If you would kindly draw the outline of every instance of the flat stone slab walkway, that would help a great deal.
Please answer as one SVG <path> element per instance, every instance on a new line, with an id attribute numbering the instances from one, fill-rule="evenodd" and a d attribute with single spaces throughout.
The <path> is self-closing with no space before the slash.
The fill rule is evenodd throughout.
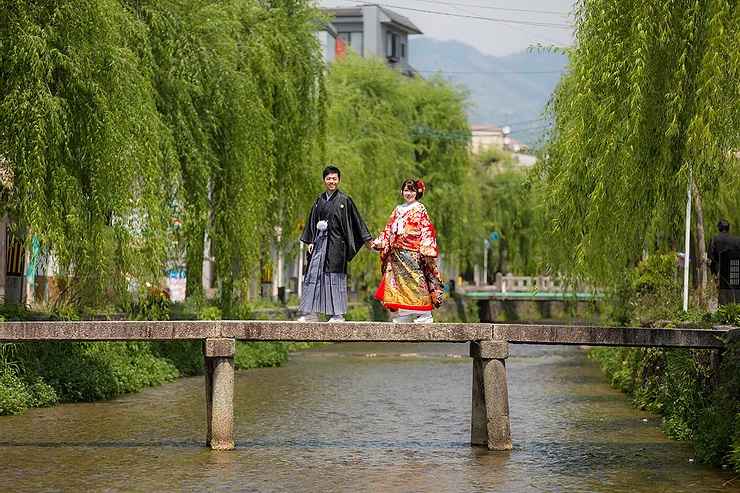
<path id="1" fill-rule="evenodd" d="M 719 327 L 710 330 L 591 326 L 470 323 L 399 324 L 383 322 L 352 322 L 336 323 L 276 321 L 95 321 L 61 322 L 0 322 L 0 342 L 41 341 L 46 340 L 73 341 L 160 340 L 203 340 L 211 338 L 227 338 L 249 341 L 306 341 L 329 342 L 359 341 L 378 342 L 465 342 L 487 340 L 498 340 L 518 344 L 551 344 L 576 345 L 708 348 L 720 348 L 724 346 L 723 337 L 737 328 Z"/>

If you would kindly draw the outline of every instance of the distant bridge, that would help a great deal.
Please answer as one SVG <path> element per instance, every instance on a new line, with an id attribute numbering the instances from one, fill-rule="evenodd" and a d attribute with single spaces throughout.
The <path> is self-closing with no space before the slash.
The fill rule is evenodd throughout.
<path id="1" fill-rule="evenodd" d="M 364 341 L 373 342 L 450 342 L 469 343 L 473 366 L 471 436 L 471 445 L 484 445 L 493 450 L 507 450 L 512 448 L 505 362 L 509 354 L 508 344 L 539 344 L 650 347 L 672 347 L 723 350 L 727 336 L 740 334 L 740 329 L 732 327 L 716 327 L 710 330 L 687 329 L 632 328 L 597 326 L 494 324 L 489 323 L 441 324 L 399 324 L 379 322 L 310 323 L 277 321 L 84 321 L 80 322 L 0 322 L 0 342 L 69 341 L 151 341 L 202 340 L 206 371 L 207 422 L 206 445 L 214 449 L 225 450 L 234 448 L 234 417 L 233 410 L 235 341 L 305 341 L 328 342 Z"/>
<path id="2" fill-rule="evenodd" d="M 479 319 L 485 322 L 493 322 L 502 320 L 515 321 L 521 318 L 522 302 L 533 303 L 538 308 L 540 318 L 560 318 L 568 305 L 581 307 L 602 299 L 603 294 L 595 290 L 578 285 L 572 287 L 565 284 L 560 279 L 547 276 L 515 276 L 511 274 L 504 275 L 497 273 L 494 284 L 489 285 L 467 286 L 459 290 L 466 298 L 477 303 L 478 307 Z"/>

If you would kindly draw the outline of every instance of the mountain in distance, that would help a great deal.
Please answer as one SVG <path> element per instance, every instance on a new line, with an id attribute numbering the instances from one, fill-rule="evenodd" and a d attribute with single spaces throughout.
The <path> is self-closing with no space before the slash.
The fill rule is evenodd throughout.
<path id="1" fill-rule="evenodd" d="M 476 48 L 458 41 L 444 41 L 422 36 L 411 39 L 409 50 L 410 64 L 426 78 L 438 72 L 447 80 L 466 89 L 469 94 L 468 116 L 471 124 L 491 124 L 499 127 L 510 126 L 512 136 L 521 142 L 534 145 L 541 141 L 545 125 L 543 114 L 545 107 L 567 66 L 567 57 L 562 54 L 535 50 L 504 56 L 495 56 L 483 54 Z"/>

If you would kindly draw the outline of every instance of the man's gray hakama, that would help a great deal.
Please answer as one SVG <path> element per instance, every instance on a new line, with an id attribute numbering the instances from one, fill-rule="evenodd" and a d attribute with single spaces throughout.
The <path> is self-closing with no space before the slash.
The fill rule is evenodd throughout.
<path id="1" fill-rule="evenodd" d="M 332 316 L 345 314 L 347 310 L 347 273 L 324 272 L 324 265 L 326 257 L 328 238 L 327 230 L 318 232 L 315 242 L 311 260 L 304 278 L 303 289 L 299 311 L 303 313 L 322 313 Z"/>

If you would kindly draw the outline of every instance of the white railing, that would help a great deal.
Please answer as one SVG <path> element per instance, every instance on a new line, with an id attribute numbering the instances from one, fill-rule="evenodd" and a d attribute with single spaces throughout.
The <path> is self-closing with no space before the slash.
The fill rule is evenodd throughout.
<path id="1" fill-rule="evenodd" d="M 548 276 L 516 276 L 510 273 L 505 275 L 497 273 L 493 284 L 485 285 L 471 285 L 460 288 L 463 291 L 490 291 L 503 293 L 510 292 L 549 292 L 553 293 L 557 292 L 572 291 L 573 286 L 568 286 L 559 278 Z M 581 291 L 583 286 L 577 285 L 575 287 L 577 291 Z"/>

